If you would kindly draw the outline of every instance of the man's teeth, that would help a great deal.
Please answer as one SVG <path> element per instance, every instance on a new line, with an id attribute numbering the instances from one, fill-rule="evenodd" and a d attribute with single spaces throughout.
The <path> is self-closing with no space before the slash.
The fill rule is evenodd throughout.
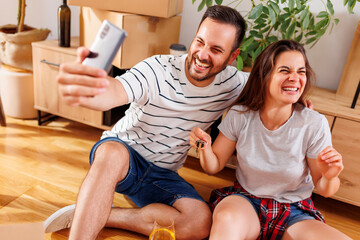
<path id="1" fill-rule="evenodd" d="M 206 68 L 210 66 L 210 64 L 206 64 L 202 63 L 197 59 L 195 59 L 196 66 L 197 65 L 200 67 Z"/>
<path id="2" fill-rule="evenodd" d="M 296 91 L 299 89 L 297 88 L 293 88 L 287 87 L 289 88 L 281 88 L 285 91 Z"/>

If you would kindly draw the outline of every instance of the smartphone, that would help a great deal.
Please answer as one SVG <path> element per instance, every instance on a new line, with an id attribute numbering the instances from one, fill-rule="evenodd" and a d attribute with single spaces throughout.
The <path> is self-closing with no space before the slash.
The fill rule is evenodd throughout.
<path id="1" fill-rule="evenodd" d="M 84 60 L 82 64 L 99 68 L 103 69 L 108 72 L 111 68 L 113 60 L 119 49 L 121 45 L 127 36 L 126 32 L 118 27 L 107 20 L 104 20 L 89 50 L 91 51 L 88 57 Z"/>

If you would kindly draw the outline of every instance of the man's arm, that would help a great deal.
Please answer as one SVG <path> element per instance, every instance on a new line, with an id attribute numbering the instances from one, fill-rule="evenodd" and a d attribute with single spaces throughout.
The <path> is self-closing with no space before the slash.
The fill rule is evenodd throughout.
<path id="1" fill-rule="evenodd" d="M 61 65 L 59 73 L 57 77 L 57 81 L 59 85 L 59 90 L 65 102 L 70 105 L 87 107 L 91 109 L 104 111 L 128 103 L 128 97 L 122 84 L 116 79 L 109 77 L 104 70 L 80 64 L 89 54 L 89 50 L 83 47 L 80 47 L 77 52 L 77 61 L 74 63 L 66 63 Z"/>

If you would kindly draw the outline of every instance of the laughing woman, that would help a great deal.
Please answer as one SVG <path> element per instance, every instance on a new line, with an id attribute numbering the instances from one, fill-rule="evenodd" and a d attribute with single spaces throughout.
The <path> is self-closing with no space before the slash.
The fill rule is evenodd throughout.
<path id="1" fill-rule="evenodd" d="M 325 223 L 319 211 L 315 208 L 311 198 L 312 190 L 316 188 L 317 193 L 325 197 L 329 197 L 336 193 L 340 185 L 338 176 L 343 169 L 342 157 L 331 145 L 331 135 L 328 123 L 324 116 L 305 107 L 302 103 L 314 77 L 303 47 L 299 43 L 289 40 L 281 40 L 270 45 L 256 59 L 248 81 L 236 104 L 232 106 L 225 118 L 219 126 L 220 133 L 212 146 L 210 135 L 196 127 L 190 134 L 191 145 L 195 148 L 197 139 L 206 142 L 202 149 L 200 162 L 205 172 L 212 175 L 223 169 L 232 154 L 236 150 L 238 164 L 234 186 L 213 191 L 210 201 L 210 206 L 214 212 L 210 240 L 219 239 L 284 239 L 335 239 L 351 239 Z"/>

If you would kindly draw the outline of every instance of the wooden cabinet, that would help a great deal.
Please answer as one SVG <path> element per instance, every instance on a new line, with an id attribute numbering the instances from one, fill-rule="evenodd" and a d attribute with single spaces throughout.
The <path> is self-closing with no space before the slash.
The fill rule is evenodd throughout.
<path id="1" fill-rule="evenodd" d="M 332 198 L 355 205 L 360 206 L 360 157 L 360 107 L 359 103 L 354 109 L 350 108 L 349 100 L 338 95 L 334 91 L 318 88 L 313 88 L 310 96 L 316 110 L 325 115 L 329 122 L 332 132 L 332 140 L 334 148 L 341 154 L 343 159 L 344 169 L 339 177 L 341 182 L 341 185 L 338 191 Z"/>
<path id="2" fill-rule="evenodd" d="M 66 62 L 74 62 L 76 59 L 76 50 L 79 44 L 78 38 L 72 38 L 70 48 L 59 47 L 57 40 L 36 42 L 32 43 L 33 51 L 34 91 L 34 100 L 35 104 L 34 108 L 43 112 L 49 113 L 86 124 L 103 129 L 110 129 L 110 126 L 104 125 L 104 119 L 105 113 L 101 111 L 97 111 L 77 106 L 69 106 L 62 100 L 58 90 L 58 86 L 56 79 L 59 69 L 59 65 Z"/>
<path id="3" fill-rule="evenodd" d="M 337 116 L 332 132 L 332 138 L 334 147 L 343 155 L 344 171 L 340 174 L 341 186 L 334 198 L 338 199 L 345 202 L 360 206 L 360 157 L 360 122 L 350 120 L 338 117 Z"/>

